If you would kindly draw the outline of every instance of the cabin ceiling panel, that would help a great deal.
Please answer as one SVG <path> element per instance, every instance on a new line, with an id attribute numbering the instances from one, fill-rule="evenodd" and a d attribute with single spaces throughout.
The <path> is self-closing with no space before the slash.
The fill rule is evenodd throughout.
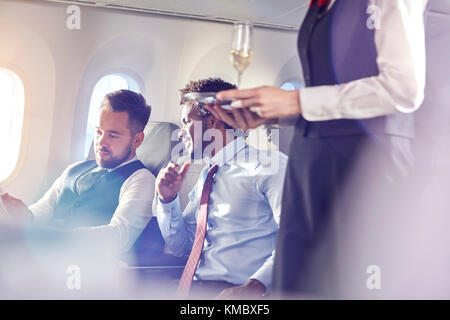
<path id="1" fill-rule="evenodd" d="M 146 12 L 150 13 L 177 16 L 183 16 L 187 18 L 210 20 L 220 21 L 223 22 L 241 20 L 249 20 L 259 26 L 280 29 L 297 31 L 308 7 L 309 0 L 284 0 L 280 1 L 272 0 L 44 0 L 46 1 L 70 3 L 112 8 L 126 10 Z"/>

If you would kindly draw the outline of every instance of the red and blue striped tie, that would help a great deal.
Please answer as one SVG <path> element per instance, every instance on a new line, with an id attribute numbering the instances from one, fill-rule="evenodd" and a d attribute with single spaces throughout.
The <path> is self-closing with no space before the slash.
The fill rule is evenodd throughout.
<path id="1" fill-rule="evenodd" d="M 193 277 L 196 269 L 202 252 L 206 233 L 208 209 L 208 203 L 209 197 L 212 187 L 214 176 L 218 169 L 218 165 L 214 164 L 209 170 L 205 182 L 203 186 L 197 220 L 196 232 L 192 248 L 187 262 L 177 288 L 176 297 L 179 299 L 183 299 L 188 296 Z"/>

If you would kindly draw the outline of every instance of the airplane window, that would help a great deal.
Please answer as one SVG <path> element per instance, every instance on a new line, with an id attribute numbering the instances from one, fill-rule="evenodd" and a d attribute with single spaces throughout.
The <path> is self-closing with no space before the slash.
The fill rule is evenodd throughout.
<path id="1" fill-rule="evenodd" d="M 280 88 L 284 90 L 291 91 L 297 90 L 305 87 L 304 86 L 304 85 L 299 82 L 293 81 L 289 82 L 285 82 Z"/>
<path id="2" fill-rule="evenodd" d="M 0 68 L 0 146 L 1 150 L 0 155 L 0 182 L 5 180 L 9 177 L 16 167 L 19 158 L 19 154 L 21 146 L 22 132 L 24 116 L 24 87 L 20 78 L 13 72 L 7 69 Z"/>
<path id="3" fill-rule="evenodd" d="M 119 74 L 111 74 L 105 76 L 99 80 L 94 88 L 91 98 L 90 103 L 86 135 L 84 151 L 85 158 L 88 157 L 89 151 L 92 144 L 93 139 L 98 118 L 98 110 L 105 95 L 109 93 L 117 90 L 124 89 L 132 90 L 136 92 L 140 92 L 139 88 L 135 81 L 130 77 L 125 75 Z"/>

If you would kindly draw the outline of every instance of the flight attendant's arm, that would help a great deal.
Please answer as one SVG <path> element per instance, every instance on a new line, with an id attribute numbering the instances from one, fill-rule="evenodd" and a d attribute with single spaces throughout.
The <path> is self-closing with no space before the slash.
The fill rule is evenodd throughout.
<path id="1" fill-rule="evenodd" d="M 370 118 L 399 112 L 408 113 L 416 111 L 420 106 L 424 98 L 425 78 L 425 46 L 424 23 L 423 18 L 426 1 L 420 0 L 409 0 L 391 1 L 375 0 L 375 5 L 380 9 L 380 28 L 375 30 L 375 43 L 378 54 L 377 62 L 379 71 L 377 76 L 362 79 L 339 85 L 311 87 L 300 91 L 300 99 L 303 105 L 302 112 L 305 119 L 312 121 L 346 118 Z"/>
<path id="2" fill-rule="evenodd" d="M 424 97 L 425 77 L 425 44 L 423 15 L 427 0 L 404 0 L 392 1 L 374 0 L 374 4 L 380 9 L 380 28 L 375 31 L 375 43 L 378 54 L 377 62 L 379 71 L 379 75 L 337 85 L 310 87 L 292 92 L 287 92 L 275 87 L 263 87 L 245 90 L 234 90 L 224 91 L 217 94 L 217 99 L 236 99 L 235 105 L 239 108 L 249 108 L 255 115 L 256 120 L 246 122 L 247 128 L 253 128 L 263 123 L 265 119 L 277 118 L 294 115 L 302 114 L 305 119 L 312 121 L 319 121 L 345 118 L 354 119 L 370 118 L 399 112 L 408 113 L 416 111 L 422 103 Z M 236 120 L 235 113 L 240 113 L 239 117 L 246 119 L 241 111 L 234 111 L 233 115 L 227 113 L 218 106 L 210 106 L 215 116 L 235 127 L 243 127 Z"/>

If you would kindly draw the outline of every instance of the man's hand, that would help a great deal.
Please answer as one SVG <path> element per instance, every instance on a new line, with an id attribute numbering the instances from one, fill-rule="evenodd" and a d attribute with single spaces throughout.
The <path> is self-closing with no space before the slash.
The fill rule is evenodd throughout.
<path id="1" fill-rule="evenodd" d="M 222 299 L 224 300 L 229 299 L 260 299 L 266 290 L 265 286 L 259 281 L 255 279 L 250 279 L 244 284 L 240 286 L 232 287 L 224 290 L 218 295 L 214 298 L 219 300 Z"/>
<path id="2" fill-rule="evenodd" d="M 167 203 L 173 201 L 176 197 L 181 187 L 186 174 L 190 166 L 190 162 L 187 162 L 181 167 L 172 161 L 166 166 L 162 169 L 161 169 L 156 179 L 156 190 L 160 198 L 163 203 Z"/>
<path id="3" fill-rule="evenodd" d="M 4 206 L 8 213 L 10 218 L 11 218 L 13 223 L 21 225 L 32 222 L 33 218 L 33 214 L 23 202 L 22 200 L 15 198 L 11 196 L 7 193 L 6 193 L 1 196 Z"/>

